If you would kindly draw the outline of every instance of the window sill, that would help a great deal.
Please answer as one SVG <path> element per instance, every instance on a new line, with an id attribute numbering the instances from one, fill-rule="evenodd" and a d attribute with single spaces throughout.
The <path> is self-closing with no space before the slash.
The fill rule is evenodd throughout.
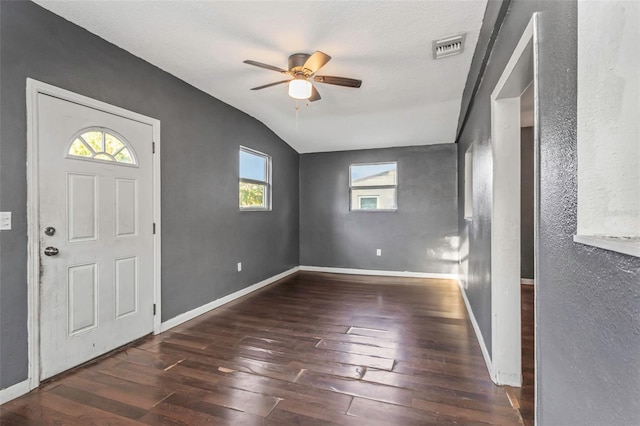
<path id="1" fill-rule="evenodd" d="M 255 212 L 259 211 L 263 212 L 272 211 L 272 209 L 270 208 L 240 208 L 239 211 L 244 212 Z"/>
<path id="2" fill-rule="evenodd" d="M 396 209 L 353 209 L 349 211 L 352 212 L 366 212 L 385 213 L 391 213 L 399 211 Z"/>
<path id="3" fill-rule="evenodd" d="M 575 242 L 600 248 L 625 254 L 636 257 L 640 257 L 640 238 L 607 237 L 584 235 L 574 235 L 573 240 Z"/>

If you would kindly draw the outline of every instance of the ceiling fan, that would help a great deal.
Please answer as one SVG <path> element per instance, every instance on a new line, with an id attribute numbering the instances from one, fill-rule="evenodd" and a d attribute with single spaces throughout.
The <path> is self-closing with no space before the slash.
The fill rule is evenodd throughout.
<path id="1" fill-rule="evenodd" d="M 259 90 L 281 84 L 285 83 L 289 83 L 289 96 L 298 99 L 307 99 L 311 102 L 322 99 L 320 95 L 314 86 L 311 81 L 315 82 L 355 88 L 359 88 L 363 84 L 361 80 L 343 77 L 316 75 L 316 72 L 332 59 L 330 56 L 320 51 L 317 51 L 312 54 L 298 53 L 292 54 L 288 59 L 288 70 L 251 60 L 245 60 L 244 63 L 278 72 L 293 77 L 280 81 L 252 88 L 251 90 Z"/>

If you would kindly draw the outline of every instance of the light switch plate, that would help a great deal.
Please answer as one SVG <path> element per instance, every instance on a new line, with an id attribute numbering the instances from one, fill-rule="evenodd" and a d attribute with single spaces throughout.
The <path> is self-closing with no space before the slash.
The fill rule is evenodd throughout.
<path id="1" fill-rule="evenodd" d="M 11 212 L 0 212 L 0 230 L 11 230 Z"/>

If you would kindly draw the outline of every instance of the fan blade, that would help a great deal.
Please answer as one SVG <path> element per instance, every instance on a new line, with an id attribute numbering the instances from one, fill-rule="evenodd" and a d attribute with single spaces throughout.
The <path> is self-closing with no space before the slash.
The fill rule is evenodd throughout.
<path id="1" fill-rule="evenodd" d="M 320 51 L 317 51 L 311 55 L 304 63 L 303 68 L 309 70 L 311 73 L 311 75 L 315 74 L 318 70 L 331 60 L 330 56 Z"/>
<path id="2" fill-rule="evenodd" d="M 335 85 L 348 87 L 357 88 L 361 87 L 362 81 L 360 80 L 342 77 L 330 76 L 314 76 L 313 79 L 316 82 Z"/>
<path id="3" fill-rule="evenodd" d="M 268 84 L 252 88 L 249 90 L 258 90 L 273 86 L 278 85 L 284 83 L 286 83 L 290 81 L 290 79 L 286 79 L 288 80 L 283 80 L 281 81 Z"/>
<path id="4" fill-rule="evenodd" d="M 251 60 L 246 60 L 242 62 L 244 63 L 258 67 L 263 68 L 282 73 L 288 73 L 288 71 L 271 65 L 266 64 Z"/>
<path id="5" fill-rule="evenodd" d="M 312 93 L 310 97 L 308 99 L 309 102 L 313 102 L 321 99 L 321 97 L 315 86 L 312 85 Z"/>

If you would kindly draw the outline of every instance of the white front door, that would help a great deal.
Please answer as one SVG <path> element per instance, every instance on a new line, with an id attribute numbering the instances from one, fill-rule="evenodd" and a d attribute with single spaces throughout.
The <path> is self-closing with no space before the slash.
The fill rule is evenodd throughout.
<path id="1" fill-rule="evenodd" d="M 153 331 L 154 282 L 153 223 L 152 126 L 44 94 L 38 94 L 38 146 L 40 254 L 40 378 L 45 379 L 89 360 Z"/>

